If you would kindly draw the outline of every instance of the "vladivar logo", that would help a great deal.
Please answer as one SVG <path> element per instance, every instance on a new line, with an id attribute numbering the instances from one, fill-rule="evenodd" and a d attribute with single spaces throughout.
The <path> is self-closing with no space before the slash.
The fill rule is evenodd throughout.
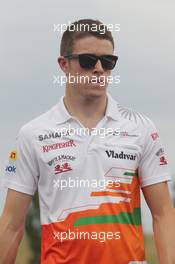
<path id="1" fill-rule="evenodd" d="M 110 158 L 121 159 L 134 160 L 136 159 L 136 155 L 130 154 L 126 154 L 122 151 L 119 153 L 118 153 L 113 150 L 107 150 L 105 151 L 109 159 Z"/>

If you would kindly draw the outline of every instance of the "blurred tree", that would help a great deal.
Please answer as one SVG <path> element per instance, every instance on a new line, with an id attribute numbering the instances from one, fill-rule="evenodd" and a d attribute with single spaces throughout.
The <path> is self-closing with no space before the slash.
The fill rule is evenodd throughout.
<path id="1" fill-rule="evenodd" d="M 33 200 L 27 216 L 26 225 L 26 230 L 27 236 L 29 240 L 29 244 L 31 249 L 33 253 L 32 255 L 33 255 L 28 264 L 39 264 L 40 262 L 40 247 L 41 235 L 40 218 L 39 205 L 38 192 L 36 192 L 33 198 Z"/>

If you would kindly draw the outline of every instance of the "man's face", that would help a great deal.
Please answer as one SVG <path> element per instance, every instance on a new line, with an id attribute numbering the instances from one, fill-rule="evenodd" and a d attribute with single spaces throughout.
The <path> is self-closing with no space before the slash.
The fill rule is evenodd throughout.
<path id="1" fill-rule="evenodd" d="M 106 77 L 111 75 L 111 70 L 104 70 L 99 59 L 93 69 L 85 69 L 81 67 L 79 63 L 78 58 L 73 59 L 66 59 L 65 66 L 66 66 L 64 71 L 67 77 L 71 74 L 77 78 L 79 83 L 69 84 L 68 87 L 69 89 L 73 89 L 73 92 L 77 93 L 83 96 L 90 96 L 96 97 L 104 95 L 106 93 L 107 83 L 104 81 Z M 86 37 L 75 41 L 73 48 L 72 54 L 78 54 L 87 53 L 94 54 L 98 56 L 103 55 L 113 55 L 113 48 L 112 43 L 108 40 L 99 39 L 93 36 L 91 37 Z M 80 82 L 80 76 L 86 76 L 85 82 L 83 77 Z"/>

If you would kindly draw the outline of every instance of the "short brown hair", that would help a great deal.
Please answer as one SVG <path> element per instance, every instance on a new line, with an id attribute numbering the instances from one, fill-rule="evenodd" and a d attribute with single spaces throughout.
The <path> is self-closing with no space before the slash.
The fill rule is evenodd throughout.
<path id="1" fill-rule="evenodd" d="M 78 39 L 80 39 L 89 36 L 93 36 L 100 39 L 104 39 L 109 40 L 112 44 L 114 50 L 114 41 L 112 36 L 111 31 L 108 30 L 107 26 L 98 20 L 86 19 L 81 19 L 81 20 L 73 22 L 70 26 L 68 26 L 66 30 L 63 34 L 61 41 L 60 50 L 60 55 L 63 56 L 72 53 L 74 42 Z M 101 32 L 102 26 L 103 28 L 103 32 Z M 85 30 L 82 30 L 82 26 L 83 28 Z"/>

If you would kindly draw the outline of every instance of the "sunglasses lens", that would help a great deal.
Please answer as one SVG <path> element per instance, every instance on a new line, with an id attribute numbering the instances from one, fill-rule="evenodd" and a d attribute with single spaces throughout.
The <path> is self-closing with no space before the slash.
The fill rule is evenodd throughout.
<path id="1" fill-rule="evenodd" d="M 80 66 L 85 69 L 90 69 L 94 68 L 98 60 L 98 57 L 96 55 L 90 54 L 80 54 L 78 55 Z M 100 57 L 100 60 L 102 64 L 103 69 L 107 70 L 111 70 L 115 67 L 118 57 L 113 55 L 105 55 Z"/>
<path id="2" fill-rule="evenodd" d="M 110 55 L 105 55 L 107 56 L 102 56 L 102 59 L 101 60 L 103 68 L 107 70 L 111 70 L 114 69 L 115 66 L 118 58 L 116 56 Z"/>
<path id="3" fill-rule="evenodd" d="M 95 56 L 88 54 L 80 54 L 79 57 L 79 62 L 81 67 L 86 69 L 90 69 L 94 67 L 95 66 L 97 62 L 97 58 Z"/>

